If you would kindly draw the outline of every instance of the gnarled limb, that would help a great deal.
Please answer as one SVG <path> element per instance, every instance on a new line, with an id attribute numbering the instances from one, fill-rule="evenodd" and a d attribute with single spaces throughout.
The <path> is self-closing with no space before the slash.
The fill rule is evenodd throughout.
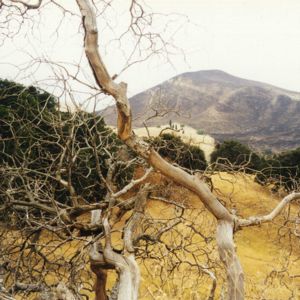
<path id="1" fill-rule="evenodd" d="M 243 271 L 236 252 L 233 238 L 233 234 L 234 224 L 231 222 L 221 220 L 218 221 L 216 238 L 220 257 L 225 266 L 226 271 L 227 275 L 227 299 L 234 300 L 240 300 L 244 299 L 244 276 Z"/>
<path id="2" fill-rule="evenodd" d="M 107 269 L 114 269 L 113 265 L 107 263 L 104 259 L 103 250 L 100 243 L 94 242 L 90 250 L 89 257 L 90 255 L 90 263 L 91 269 L 96 276 L 96 281 L 94 286 L 95 292 L 95 300 L 108 300 L 108 297 L 106 291 L 107 273 Z M 101 216 L 102 210 L 93 210 L 91 216 L 91 225 L 95 226 L 100 225 L 101 221 Z"/>
<path id="3" fill-rule="evenodd" d="M 227 274 L 228 290 L 227 299 L 239 300 L 244 299 L 244 277 L 241 265 L 236 254 L 233 238 L 234 229 L 243 226 L 255 225 L 260 223 L 269 221 L 276 217 L 285 205 L 297 196 L 288 196 L 268 215 L 261 217 L 253 217 L 246 220 L 238 218 L 230 213 L 214 195 L 206 184 L 196 176 L 191 175 L 167 162 L 154 150 L 147 144 L 136 136 L 132 130 L 132 122 L 130 105 L 127 96 L 127 87 L 125 83 L 121 83 L 117 84 L 110 76 L 101 58 L 98 47 L 98 34 L 96 22 L 96 18 L 89 0 L 77 0 L 80 9 L 83 17 L 83 24 L 85 32 L 85 49 L 88 60 L 94 73 L 95 78 L 100 88 L 115 99 L 118 112 L 118 135 L 129 147 L 135 151 L 142 157 L 146 159 L 152 167 L 177 183 L 183 186 L 196 194 L 210 212 L 215 216 L 218 221 L 217 234 L 217 240 L 220 256 L 225 266 Z"/>
<path id="4" fill-rule="evenodd" d="M 131 121 L 131 111 L 129 102 L 127 96 L 126 84 L 121 82 L 120 84 L 115 83 L 110 76 L 101 58 L 98 47 L 98 32 L 96 22 L 96 18 L 89 0 L 77 0 L 83 19 L 83 24 L 85 31 L 85 52 L 100 88 L 105 92 L 111 95 L 115 99 L 118 110 L 118 136 L 132 149 L 147 160 L 154 168 L 177 183 L 187 188 L 198 195 L 201 200 L 205 205 L 217 219 L 225 219 L 229 221 L 233 221 L 233 217 L 211 192 L 204 182 L 203 182 L 195 176 L 189 174 L 179 168 L 174 166 L 166 161 L 154 150 L 148 144 L 141 140 L 132 132 Z"/>
<path id="5" fill-rule="evenodd" d="M 129 265 L 131 271 L 133 284 L 133 290 L 132 292 L 133 300 L 138 300 L 138 292 L 140 284 L 140 270 L 135 258 L 135 252 L 134 248 L 133 243 L 137 235 L 136 231 L 139 224 L 143 217 L 147 199 L 149 193 L 147 184 L 138 194 L 135 202 L 135 206 L 132 215 L 125 228 L 124 233 L 124 254 L 127 255 L 127 261 Z"/>
<path id="6" fill-rule="evenodd" d="M 271 221 L 278 216 L 285 207 L 291 202 L 295 200 L 300 199 L 300 193 L 291 193 L 282 199 L 278 204 L 269 214 L 262 216 L 252 216 L 246 219 L 238 218 L 236 222 L 236 226 L 238 227 L 242 227 L 253 226 L 257 225 Z"/>
<path id="7" fill-rule="evenodd" d="M 103 223 L 105 234 L 105 240 L 104 257 L 105 261 L 114 266 L 118 272 L 119 277 L 117 297 L 118 300 L 137 300 L 140 283 L 140 270 L 135 258 L 135 251 L 133 243 L 137 236 L 137 228 L 143 216 L 147 198 L 149 193 L 147 185 L 138 194 L 135 201 L 135 205 L 131 216 L 124 230 L 124 247 L 123 254 L 116 253 L 113 249 L 111 243 L 111 238 L 110 227 L 107 216 L 103 219 Z"/>
<path id="8" fill-rule="evenodd" d="M 134 300 L 134 290 L 132 276 L 131 272 L 130 263 L 126 258 L 126 257 L 114 251 L 111 244 L 111 236 L 110 225 L 106 216 L 103 220 L 103 224 L 105 232 L 105 240 L 104 257 L 106 261 L 114 266 L 118 272 L 119 277 L 118 292 L 118 300 Z"/>
<path id="9" fill-rule="evenodd" d="M 25 6 L 26 8 L 31 9 L 36 9 L 40 7 L 42 3 L 42 0 L 37 0 L 36 3 L 32 3 L 31 1 L 17 0 L 10 0 L 15 3 L 19 3 Z"/>
<path id="10" fill-rule="evenodd" d="M 233 234 L 233 227 L 235 216 L 232 215 L 212 193 L 207 185 L 197 177 L 189 174 L 179 168 L 172 165 L 165 160 L 154 150 L 146 143 L 138 138 L 132 131 L 132 123 L 131 110 L 127 95 L 127 85 L 124 83 L 117 84 L 110 76 L 101 58 L 98 47 L 98 32 L 95 15 L 93 9 L 89 0 L 77 0 L 78 5 L 82 15 L 85 34 L 84 42 L 86 55 L 94 74 L 95 79 L 101 89 L 115 99 L 118 112 L 118 135 L 128 146 L 148 161 L 150 165 L 175 182 L 185 187 L 196 194 L 207 208 L 219 221 L 219 227 L 217 233 L 217 238 L 219 241 L 220 254 L 227 270 L 228 278 L 229 291 L 228 299 L 233 299 L 239 300 L 244 298 L 243 277 L 235 274 L 235 267 L 239 267 L 237 273 L 241 272 L 241 266 L 234 251 Z M 124 258 L 118 254 L 113 252 L 110 243 L 110 228 L 107 219 L 104 219 L 107 241 L 104 253 L 106 260 L 115 265 L 120 271 L 119 299 L 123 299 L 125 294 L 132 295 L 128 299 L 135 299 L 131 293 L 132 289 L 132 281 L 125 278 L 126 276 L 130 276 L 130 267 Z M 239 283 L 237 286 L 234 282 L 237 277 Z M 123 286 L 123 280 L 126 281 L 127 287 Z M 238 295 L 234 299 L 229 295 Z"/>
<path id="11" fill-rule="evenodd" d="M 93 244 L 93 249 L 90 253 L 90 261 L 91 269 L 96 276 L 96 281 L 94 286 L 95 292 L 95 300 L 107 300 L 108 298 L 106 291 L 107 273 L 107 269 L 112 269 L 115 267 L 105 262 L 103 255 L 99 250 L 101 249 L 95 249 Z"/>

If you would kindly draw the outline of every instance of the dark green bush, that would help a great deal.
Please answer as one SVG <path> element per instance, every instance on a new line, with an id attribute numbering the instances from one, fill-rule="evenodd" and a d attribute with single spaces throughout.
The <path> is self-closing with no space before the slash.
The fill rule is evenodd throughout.
<path id="1" fill-rule="evenodd" d="M 247 146 L 237 141 L 233 140 L 228 140 L 217 146 L 215 151 L 211 155 L 211 162 L 216 164 L 216 168 L 222 168 L 222 165 L 225 169 L 228 167 L 232 167 L 233 169 L 237 169 L 244 168 L 248 172 L 253 172 L 262 169 L 265 165 L 265 159 L 256 153 Z"/>
<path id="2" fill-rule="evenodd" d="M 106 124 L 100 116 L 83 112 L 59 112 L 57 105 L 57 100 L 51 95 L 32 87 L 28 88 L 18 84 L 4 80 L 0 81 L 0 204 L 8 200 L 6 190 L 15 190 L 13 197 L 20 200 L 28 197 L 26 189 L 31 189 L 35 185 L 43 186 L 44 195 L 48 200 L 52 198 L 66 204 L 70 204 L 70 192 L 56 180 L 57 172 L 61 173 L 62 179 L 72 184 L 78 196 L 89 202 L 102 201 L 107 191 L 107 186 L 105 180 L 109 168 L 112 164 L 116 166 L 112 175 L 113 184 L 118 188 L 122 188 L 133 177 L 134 164 L 127 165 L 119 149 L 128 153 L 126 159 L 131 160 L 133 156 L 123 144 Z"/>
<path id="3" fill-rule="evenodd" d="M 300 148 L 297 149 L 286 151 L 276 155 L 274 155 L 266 160 L 267 166 L 256 176 L 256 180 L 261 183 L 264 184 L 270 183 L 274 184 L 274 188 L 275 190 L 282 186 L 286 191 L 299 190 L 300 178 Z"/>
<path id="4" fill-rule="evenodd" d="M 225 141 L 221 144 L 217 146 L 215 151 L 211 154 L 211 162 L 215 164 L 215 168 L 219 170 L 243 170 L 249 173 L 256 173 L 255 180 L 261 184 L 272 184 L 275 190 L 282 186 L 286 191 L 299 190 L 300 176 L 300 148 L 293 150 L 280 153 L 276 155 L 268 153 L 265 157 L 256 153 L 247 146 L 237 141 L 231 140 L 229 141 Z"/>
<path id="5" fill-rule="evenodd" d="M 155 138 L 151 141 L 153 146 L 156 148 L 160 155 L 166 158 L 184 168 L 191 170 L 204 170 L 208 167 L 205 158 L 204 153 L 199 147 L 192 145 L 187 144 L 183 142 L 181 138 L 172 134 L 167 133 Z"/>

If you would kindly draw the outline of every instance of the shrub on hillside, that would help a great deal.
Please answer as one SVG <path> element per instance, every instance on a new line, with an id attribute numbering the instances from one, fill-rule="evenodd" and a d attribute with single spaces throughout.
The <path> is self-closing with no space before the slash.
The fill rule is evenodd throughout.
<path id="1" fill-rule="evenodd" d="M 299 190 L 300 178 L 300 148 L 297 149 L 286 151 L 276 155 L 274 155 L 267 160 L 266 161 L 267 166 L 256 176 L 256 180 L 263 184 L 273 183 L 275 190 L 282 186 L 286 191 Z"/>
<path id="2" fill-rule="evenodd" d="M 167 133 L 153 139 L 152 144 L 162 157 L 168 158 L 172 162 L 176 163 L 180 166 L 187 169 L 192 170 L 204 170 L 208 167 L 205 158 L 204 153 L 199 147 L 185 143 L 183 142 L 181 138 L 172 134 Z"/>
<path id="3" fill-rule="evenodd" d="M 248 172 L 253 172 L 261 169 L 265 166 L 265 162 L 264 158 L 260 156 L 252 150 L 247 146 L 237 141 L 233 140 L 229 140 L 222 143 L 218 145 L 211 155 L 211 162 L 215 164 L 216 168 L 219 169 L 231 167 L 231 168 L 236 169 L 244 168 Z"/>
<path id="4" fill-rule="evenodd" d="M 59 111 L 55 97 L 46 92 L 37 89 L 33 87 L 28 88 L 16 83 L 5 80 L 0 81 L 0 167 L 1 171 L 0 178 L 0 203 L 6 202 L 6 190 L 16 191 L 13 198 L 21 200 L 29 198 L 27 188 L 30 189 L 36 185 L 43 198 L 56 199 L 63 203 L 69 204 L 72 196 L 69 187 L 62 185 L 56 177 L 60 176 L 65 183 L 72 184 L 77 195 L 88 202 L 101 201 L 107 193 L 107 185 L 105 181 L 110 165 L 116 165 L 111 178 L 115 187 L 122 188 L 133 176 L 133 164 L 127 164 L 133 158 L 133 154 L 128 152 L 123 144 L 99 116 L 80 111 L 72 113 Z"/>

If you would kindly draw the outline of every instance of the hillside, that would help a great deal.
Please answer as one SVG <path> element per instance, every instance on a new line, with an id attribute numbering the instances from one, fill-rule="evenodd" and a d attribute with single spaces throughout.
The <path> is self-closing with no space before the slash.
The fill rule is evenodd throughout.
<path id="1" fill-rule="evenodd" d="M 142 127 L 145 120 L 150 127 L 168 123 L 170 121 L 185 124 L 205 132 L 220 141 L 227 139 L 236 139 L 262 149 L 281 150 L 300 146 L 300 133 L 298 129 L 300 125 L 300 93 L 289 91 L 264 83 L 239 78 L 218 70 L 211 70 L 181 74 L 135 96 L 130 99 L 132 107 L 135 127 Z M 105 116 L 106 122 L 111 125 L 116 125 L 116 115 L 114 107 L 109 107 L 100 113 Z"/>
<path id="2" fill-rule="evenodd" d="M 194 128 L 187 126 L 182 127 L 182 129 L 178 131 L 174 131 L 169 129 L 169 125 L 160 125 L 162 126 L 151 127 L 147 127 L 147 130 L 145 127 L 135 128 L 135 134 L 142 137 L 147 137 L 149 133 L 149 135 L 154 137 L 159 135 L 162 131 L 165 133 L 171 133 L 175 135 L 180 137 L 185 143 L 195 145 L 199 147 L 204 153 L 206 161 L 210 162 L 210 154 L 214 151 L 215 147 L 215 140 L 211 136 L 202 134 L 198 134 Z M 179 129 L 181 124 L 175 124 Z"/>
<path id="3" fill-rule="evenodd" d="M 296 236 L 289 234 L 289 226 L 283 226 L 285 219 L 281 215 L 275 222 L 257 227 L 246 228 L 236 234 L 235 239 L 238 253 L 245 273 L 246 299 L 265 299 L 274 300 L 299 299 L 300 294 L 299 267 L 297 263 L 300 254 L 298 245 L 299 241 Z M 211 279 L 188 264 L 183 264 L 173 274 L 165 274 L 166 270 L 161 274 L 161 269 L 149 259 L 145 262 L 142 270 L 144 281 L 141 288 L 141 299 L 207 299 L 208 290 L 211 285 Z M 218 196 L 225 201 L 227 207 L 235 207 L 239 215 L 246 216 L 265 214 L 278 203 L 280 197 L 272 195 L 269 190 L 255 183 L 250 175 L 220 173 L 214 175 L 212 179 Z M 176 235 L 176 229 L 164 238 L 174 240 L 178 239 L 185 240 L 177 254 L 192 262 L 189 251 L 192 248 L 201 263 L 211 265 L 206 255 L 213 261 L 218 262 L 218 254 L 214 240 L 204 245 L 188 226 L 189 222 L 193 222 L 203 235 L 214 237 L 216 221 L 203 207 L 198 198 L 189 192 L 181 192 L 181 187 L 173 187 L 172 197 L 179 199 L 185 193 L 185 201 L 181 199 L 190 209 L 185 212 L 186 221 L 178 229 L 180 236 Z M 148 205 L 148 212 L 154 219 L 167 219 L 172 217 L 169 205 L 156 201 L 151 201 Z M 163 258 L 160 265 L 167 270 L 174 259 L 170 253 L 169 256 Z M 216 299 L 221 299 L 220 295 L 223 282 L 218 281 Z M 298 209 L 297 205 L 292 205 L 289 211 L 291 216 L 297 214 Z M 219 279 L 222 277 L 220 268 L 213 268 Z M 198 244 L 188 245 L 191 238 Z M 288 265 L 288 271 L 284 267 Z M 167 282 L 163 281 L 167 276 Z"/>
<path id="4" fill-rule="evenodd" d="M 219 258 L 215 241 L 216 220 L 204 207 L 196 196 L 179 186 L 169 183 L 160 173 L 153 173 L 147 181 L 153 184 L 160 183 L 162 187 L 170 191 L 170 198 L 186 208 L 184 213 L 182 222 L 162 236 L 162 240 L 173 251 L 166 251 L 165 247 L 159 243 L 147 247 L 147 258 L 137 260 L 141 268 L 142 278 L 140 290 L 140 300 L 168 300 L 175 299 L 192 300 L 208 299 L 208 292 L 211 286 L 211 278 L 192 264 L 207 265 L 217 277 L 216 299 L 220 299 L 224 282 L 222 265 Z M 299 238 L 292 234 L 294 227 L 292 223 L 285 223 L 284 215 L 288 213 L 292 219 L 298 212 L 298 204 L 293 204 L 279 217 L 273 222 L 259 226 L 246 228 L 236 233 L 235 238 L 237 249 L 245 274 L 246 299 L 259 300 L 263 299 L 274 300 L 299 299 L 300 293 L 299 266 L 298 264 L 300 255 Z M 266 214 L 277 204 L 281 197 L 273 194 L 266 188 L 254 182 L 252 176 L 240 173 L 230 174 L 224 172 L 213 175 L 212 179 L 217 195 L 229 209 L 235 207 L 238 215 L 245 217 Z M 152 230 L 159 230 L 164 224 L 173 220 L 178 212 L 174 206 L 163 202 L 149 199 L 147 205 L 145 217 L 151 219 Z M 75 253 L 84 249 L 80 240 L 64 243 L 47 257 L 58 261 L 65 259 Z M 93 298 L 90 288 L 93 284 L 93 276 L 89 271 L 89 265 L 86 261 L 83 269 L 80 273 L 85 287 L 84 293 Z M 113 243 L 115 248 L 122 248 L 122 229 L 127 217 L 116 224 L 113 236 Z M 47 275 L 48 283 L 57 284 L 58 280 L 57 274 L 49 268 Z M 114 272 L 109 272 L 108 287 L 112 288 L 116 276 Z M 41 242 L 47 243 L 51 237 L 47 234 L 43 234 Z M 36 300 L 36 295 L 31 295 L 24 298 L 19 296 L 17 300 L 25 299 Z M 60 243 L 55 236 L 51 236 L 53 245 Z M 17 239 L 18 233 L 10 232 L 10 238 Z M 209 237 L 207 241 L 203 241 L 203 236 Z M 83 261 L 85 256 L 83 251 L 82 256 Z"/>

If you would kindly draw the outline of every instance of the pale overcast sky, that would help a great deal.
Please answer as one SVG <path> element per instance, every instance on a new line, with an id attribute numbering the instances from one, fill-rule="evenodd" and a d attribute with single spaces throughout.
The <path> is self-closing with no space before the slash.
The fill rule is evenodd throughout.
<path id="1" fill-rule="evenodd" d="M 287 89 L 300 91 L 300 0 L 187 0 L 183 1 L 171 0 L 148 0 L 147 4 L 155 11 L 163 14 L 172 13 L 179 14 L 168 17 L 171 25 L 165 34 L 169 37 L 174 33 L 171 41 L 184 51 L 185 58 L 176 51 L 170 57 L 172 64 L 167 63 L 165 59 L 153 58 L 146 62 L 134 66 L 120 75 L 120 79 L 129 83 L 129 94 L 133 95 L 178 74 L 185 72 L 209 69 L 219 69 L 240 77 L 266 82 Z M 27 69 L 20 75 L 12 64 L 20 66 L 31 58 L 43 57 L 55 61 L 66 61 L 70 63 L 76 63 L 82 61 L 83 74 L 87 79 L 91 80 L 90 70 L 83 58 L 82 43 L 82 36 L 78 29 L 80 20 L 74 17 L 67 16 L 63 19 L 57 35 L 55 30 L 61 19 L 61 15 L 54 9 L 49 7 L 44 12 L 33 35 L 25 29 L 11 41 L 7 41 L 0 47 L 0 77 L 14 79 L 27 83 L 45 84 L 44 78 L 51 78 L 53 69 L 45 67 Z M 125 15 L 128 5 L 126 0 L 113 0 L 114 9 L 105 17 L 112 20 L 111 27 L 104 26 L 99 17 L 101 45 L 104 59 L 111 74 L 119 73 L 125 63 L 124 57 L 128 56 L 131 44 L 130 40 L 123 41 L 120 50 L 116 42 L 108 43 L 111 39 L 113 32 L 116 36 L 121 32 L 126 20 Z M 155 29 L 162 29 L 164 15 L 160 15 Z M 71 0 L 61 2 L 69 4 L 72 9 Z M 29 76 L 34 69 L 34 76 Z M 51 82 L 48 88 L 51 92 Z"/>

